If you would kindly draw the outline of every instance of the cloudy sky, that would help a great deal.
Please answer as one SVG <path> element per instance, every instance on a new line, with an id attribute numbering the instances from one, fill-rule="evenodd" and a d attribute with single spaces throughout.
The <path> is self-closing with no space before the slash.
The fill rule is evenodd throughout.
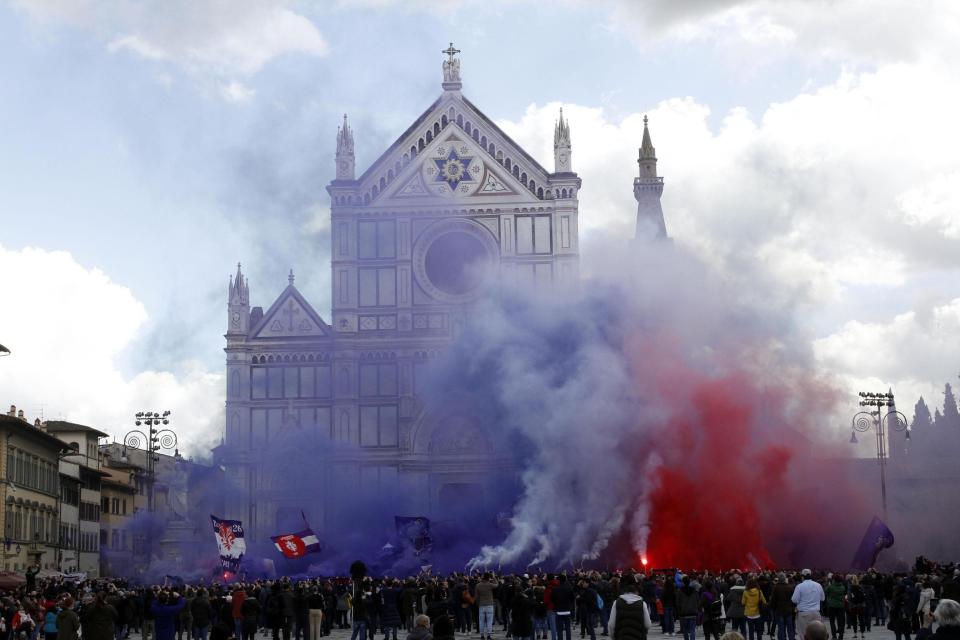
<path id="1" fill-rule="evenodd" d="M 0 298 L 0 339 L 14 354 L 0 361 L 0 401 L 18 404 L 28 415 L 84 421 L 122 435 L 135 409 L 172 409 L 186 449 L 196 452 L 221 438 L 222 372 L 227 278 L 239 260 L 250 277 L 252 304 L 269 306 L 294 268 L 298 285 L 323 315 L 328 308 L 327 197 L 337 123 L 346 111 L 355 129 L 361 171 L 440 93 L 440 51 L 452 40 L 461 50 L 465 94 L 547 166 L 552 166 L 552 125 L 560 104 L 571 120 L 575 169 L 582 175 L 581 228 L 586 263 L 591 242 L 629 235 L 635 211 L 631 185 L 644 114 L 648 113 L 666 187 L 664 205 L 670 235 L 747 291 L 758 272 L 775 282 L 780 304 L 790 304 L 823 369 L 852 391 L 893 387 L 907 415 L 919 394 L 939 405 L 944 381 L 956 381 L 960 363 L 960 132 L 955 106 L 960 103 L 960 5 L 950 0 L 915 3 L 904 0 L 597 0 L 436 2 L 387 0 L 292 2 L 257 0 L 0 0 Z"/>

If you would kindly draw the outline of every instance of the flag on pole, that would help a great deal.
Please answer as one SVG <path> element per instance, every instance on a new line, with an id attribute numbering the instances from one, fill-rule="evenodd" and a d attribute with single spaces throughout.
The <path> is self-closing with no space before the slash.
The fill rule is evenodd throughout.
<path id="1" fill-rule="evenodd" d="M 859 570 L 866 570 L 874 566 L 880 553 L 884 549 L 892 547 L 895 541 L 894 535 L 887 525 L 875 515 L 866 531 L 853 559 L 852 568 Z"/>
<path id="2" fill-rule="evenodd" d="M 271 539 L 278 550 L 288 559 L 295 559 L 300 558 L 310 553 L 319 553 L 321 550 L 321 545 L 319 540 L 314 532 L 309 528 L 302 531 L 295 533 L 272 536 Z"/>
<path id="3" fill-rule="evenodd" d="M 246 551 L 242 522 L 238 520 L 224 520 L 211 515 L 211 520 L 220 558 L 224 565 L 236 569 L 239 565 Z"/>
<path id="4" fill-rule="evenodd" d="M 431 550 L 433 541 L 430 532 L 430 519 L 423 517 L 395 516 L 395 523 L 397 534 L 399 537 L 408 541 L 413 546 L 415 555 L 420 555 Z"/>

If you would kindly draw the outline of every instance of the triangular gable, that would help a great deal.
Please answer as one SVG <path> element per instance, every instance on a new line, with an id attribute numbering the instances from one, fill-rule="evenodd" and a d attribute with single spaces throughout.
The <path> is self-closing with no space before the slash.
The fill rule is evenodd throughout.
<path id="1" fill-rule="evenodd" d="M 267 311 L 251 332 L 252 338 L 280 338 L 330 336 L 330 328 L 303 297 L 293 285 L 289 285 Z"/>
<path id="2" fill-rule="evenodd" d="M 446 92 L 429 107 L 358 179 L 358 193 L 367 203 L 375 200 L 385 192 L 402 197 L 401 191 L 406 190 L 406 196 L 417 196 L 418 182 L 409 182 L 414 172 L 407 170 L 425 150 L 445 134 L 454 131 L 466 141 L 480 149 L 496 164 L 507 169 L 507 174 L 517 166 L 517 176 L 526 175 L 524 190 L 542 201 L 550 173 L 459 92 Z M 487 187 L 490 194 L 499 188 L 494 182 Z M 502 183 L 502 176 L 495 175 L 495 179 Z M 531 182 L 535 189 L 529 189 Z"/>
<path id="3" fill-rule="evenodd" d="M 537 195 L 527 188 L 480 145 L 459 128 L 449 126 L 434 139 L 400 172 L 393 184 L 386 188 L 371 203 L 381 206 L 392 204 L 437 204 L 437 200 L 448 200 L 455 198 L 462 203 L 493 204 L 532 204 L 538 202 Z"/>

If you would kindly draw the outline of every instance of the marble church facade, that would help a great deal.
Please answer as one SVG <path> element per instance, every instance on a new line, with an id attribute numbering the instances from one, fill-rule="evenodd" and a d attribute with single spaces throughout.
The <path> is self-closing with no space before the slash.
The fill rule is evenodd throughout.
<path id="1" fill-rule="evenodd" d="M 266 310 L 251 306 L 249 285 L 239 266 L 229 285 L 226 367 L 227 392 L 225 440 L 217 455 L 241 494 L 232 498 L 225 517 L 244 519 L 249 537 L 261 539 L 278 532 L 290 515 L 304 508 L 317 530 L 329 528 L 337 510 L 331 499 L 347 486 L 371 491 L 402 485 L 417 515 L 441 515 L 449 505 L 488 500 L 491 473 L 508 465 L 469 416 L 436 413 L 422 400 L 424 367 L 441 353 L 461 328 L 471 303 L 494 282 L 534 287 L 573 288 L 578 285 L 578 199 L 581 181 L 572 166 L 570 128 L 561 111 L 555 130 L 554 169 L 548 170 L 516 143 L 463 95 L 458 50 L 444 51 L 442 94 L 381 156 L 357 176 L 353 133 L 345 118 L 337 134 L 336 177 L 327 187 L 331 205 L 331 318 L 325 321 L 296 288 L 292 272 L 285 289 Z M 283 429 L 300 429 L 305 446 L 316 447 L 325 478 L 309 504 L 274 491 L 262 463 L 262 453 Z M 659 201 L 663 178 L 657 178 L 653 148 L 645 131 L 637 186 L 638 220 L 660 216 L 653 226 L 665 235 Z"/>

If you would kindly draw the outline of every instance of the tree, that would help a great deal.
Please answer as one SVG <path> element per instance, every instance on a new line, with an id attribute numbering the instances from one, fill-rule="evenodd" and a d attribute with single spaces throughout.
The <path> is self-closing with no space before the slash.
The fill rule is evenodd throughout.
<path id="1" fill-rule="evenodd" d="M 933 422 L 936 429 L 945 429 L 945 420 L 940 412 L 939 408 L 935 409 Z"/>
<path id="2" fill-rule="evenodd" d="M 925 432 L 929 434 L 929 428 L 933 426 L 933 419 L 928 407 L 925 402 L 922 395 L 915 406 L 915 411 L 912 423 L 911 424 L 911 429 L 916 430 L 919 428 L 921 433 Z"/>
<path id="3" fill-rule="evenodd" d="M 960 411 L 959 413 L 956 399 L 954 395 L 950 384 L 946 382 L 944 396 L 945 396 L 944 405 L 944 410 L 942 415 L 946 428 L 960 429 Z"/>

